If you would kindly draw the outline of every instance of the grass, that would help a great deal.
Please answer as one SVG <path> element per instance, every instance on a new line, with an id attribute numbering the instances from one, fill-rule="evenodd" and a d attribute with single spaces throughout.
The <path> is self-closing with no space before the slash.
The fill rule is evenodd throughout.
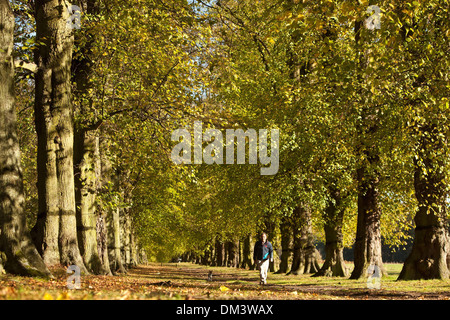
<path id="1" fill-rule="evenodd" d="M 67 275 L 63 268 L 52 270 L 56 278 L 51 280 L 7 275 L 0 276 L 0 299 L 26 300 L 37 299 L 52 300 L 56 299 L 119 300 L 166 299 L 301 299 L 309 300 L 330 299 L 399 299 L 403 300 L 418 299 L 450 299 L 450 280 L 396 281 L 403 264 L 385 264 L 388 275 L 382 278 L 380 289 L 368 289 L 366 280 L 350 280 L 346 278 L 314 277 L 310 275 L 289 275 L 269 273 L 268 285 L 260 287 L 258 271 L 223 267 L 209 267 L 187 263 L 171 264 L 159 264 L 154 263 L 129 270 L 128 274 L 116 276 L 103 276 L 89 275 L 81 277 L 81 290 L 67 290 Z M 207 281 L 207 273 L 213 271 L 213 281 Z"/>

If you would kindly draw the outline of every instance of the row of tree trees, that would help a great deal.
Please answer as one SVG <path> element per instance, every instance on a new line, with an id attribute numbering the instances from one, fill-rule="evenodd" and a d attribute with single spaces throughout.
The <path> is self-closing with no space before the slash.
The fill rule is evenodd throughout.
<path id="1" fill-rule="evenodd" d="M 132 213 L 132 193 L 139 181 L 143 169 L 158 158 L 158 140 L 162 136 L 157 127 L 163 125 L 169 114 L 176 116 L 177 110 L 165 110 L 171 103 L 175 109 L 186 102 L 183 86 L 187 90 L 190 80 L 185 77 L 190 60 L 182 61 L 191 54 L 192 46 L 186 35 L 190 18 L 182 15 L 180 11 L 190 9 L 184 1 L 169 6 L 155 1 L 142 2 L 138 5 L 123 1 L 78 1 L 75 7 L 64 1 L 5 1 L 1 1 L 1 83 L 0 110 L 2 120 L 0 210 L 1 234 L 0 251 L 4 253 L 0 262 L 8 272 L 26 275 L 50 276 L 49 268 L 58 265 L 77 265 L 83 273 L 109 274 L 124 271 L 146 257 L 136 236 Z M 74 8 L 80 8 L 82 13 L 81 27 L 78 31 L 73 23 Z M 151 135 L 156 141 L 147 141 L 141 146 L 143 139 L 148 140 Z M 136 144 L 143 148 L 135 151 Z"/>
<path id="2" fill-rule="evenodd" d="M 250 231 L 267 230 L 276 238 L 280 235 L 280 245 L 283 249 L 293 236 L 295 269 L 356 279 L 366 276 L 370 266 L 377 266 L 384 272 L 381 253 L 382 237 L 389 244 L 398 245 L 408 238 L 409 229 L 415 226 L 414 244 L 398 279 L 448 278 L 448 140 L 449 128 L 448 97 L 448 24 L 449 4 L 445 1 L 383 1 L 377 3 L 381 25 L 380 29 L 368 28 L 367 19 L 375 12 L 367 13 L 370 2 L 324 1 L 313 2 L 268 0 L 255 2 L 231 1 L 198 1 L 206 9 L 205 19 L 210 23 L 214 49 L 209 51 L 202 60 L 211 72 L 211 85 L 206 88 L 203 103 L 220 114 L 222 123 L 211 123 L 217 128 L 235 127 L 250 128 L 279 127 L 281 134 L 280 170 L 275 177 L 260 177 L 256 166 L 204 166 L 190 167 L 191 172 L 186 174 L 187 187 L 178 188 L 179 207 L 173 209 L 185 219 L 177 224 L 189 244 L 180 250 L 190 251 L 192 245 L 199 255 L 213 245 L 217 236 L 226 243 L 246 239 Z M 326 261 L 320 269 L 316 262 L 312 229 L 325 241 Z M 354 245 L 354 268 L 351 273 L 344 267 L 342 249 Z M 280 270 L 287 271 L 285 261 Z"/>
<path id="3" fill-rule="evenodd" d="M 6 270 L 23 274 L 50 274 L 46 266 L 77 264 L 84 272 L 107 273 L 135 263 L 141 247 L 151 259 L 166 260 L 187 253 L 209 263 L 251 266 L 251 236 L 262 230 L 268 231 L 281 250 L 279 271 L 363 278 L 372 264 L 383 269 L 381 240 L 395 247 L 405 242 L 415 224 L 413 248 L 399 279 L 448 278 L 448 185 L 449 86 L 449 3 L 443 0 L 423 1 L 379 1 L 380 30 L 367 25 L 369 2 L 328 1 L 230 0 L 195 0 L 77 1 L 82 12 L 81 29 L 72 28 L 67 4 L 60 1 L 1 1 L 1 60 L 0 116 L 5 124 L 0 131 L 0 198 L 1 246 Z M 260 165 L 176 165 L 170 161 L 172 131 L 182 127 L 192 130 L 195 119 L 203 122 L 203 128 L 280 129 L 279 172 L 273 176 L 260 176 Z M 354 268 L 350 273 L 343 260 L 343 247 L 354 247 Z M 320 267 L 314 242 L 317 237 L 325 243 L 326 261 Z"/>

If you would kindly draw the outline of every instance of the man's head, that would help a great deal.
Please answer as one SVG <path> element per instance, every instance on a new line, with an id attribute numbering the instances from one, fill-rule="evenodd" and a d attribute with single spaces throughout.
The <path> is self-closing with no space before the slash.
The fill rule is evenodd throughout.
<path id="1" fill-rule="evenodd" d="M 263 241 L 261 242 L 266 242 L 267 240 L 267 235 L 264 231 L 262 234 L 261 232 L 260 239 Z"/>

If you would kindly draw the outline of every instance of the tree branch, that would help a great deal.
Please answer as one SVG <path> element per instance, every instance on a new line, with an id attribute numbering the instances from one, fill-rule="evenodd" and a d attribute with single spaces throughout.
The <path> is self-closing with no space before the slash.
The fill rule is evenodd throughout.
<path id="1" fill-rule="evenodd" d="M 29 71 L 33 73 L 36 73 L 38 68 L 36 64 L 34 63 L 25 62 L 25 61 L 18 59 L 17 58 L 14 62 L 14 67 L 17 68 L 21 68 Z"/>

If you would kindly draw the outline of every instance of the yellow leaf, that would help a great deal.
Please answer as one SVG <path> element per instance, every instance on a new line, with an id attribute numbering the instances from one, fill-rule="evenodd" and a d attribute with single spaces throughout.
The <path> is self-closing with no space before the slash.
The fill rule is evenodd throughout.
<path id="1" fill-rule="evenodd" d="M 46 292 L 43 297 L 43 300 L 53 300 L 53 296 L 50 294 Z"/>
<path id="2" fill-rule="evenodd" d="M 220 286 L 219 290 L 220 289 L 223 293 L 224 292 L 231 290 L 227 287 L 225 286 Z"/>
<path id="3" fill-rule="evenodd" d="M 69 300 L 70 298 L 70 294 L 67 292 L 62 292 L 61 295 L 60 293 L 56 299 L 57 300 Z"/>

